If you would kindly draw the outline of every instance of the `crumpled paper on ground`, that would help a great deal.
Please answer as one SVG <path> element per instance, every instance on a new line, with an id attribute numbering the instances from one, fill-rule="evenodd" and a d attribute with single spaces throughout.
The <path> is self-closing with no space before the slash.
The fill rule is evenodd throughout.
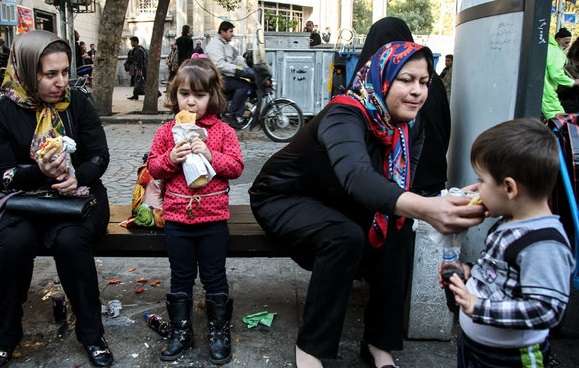
<path id="1" fill-rule="evenodd" d="M 191 188 L 199 187 L 207 184 L 216 174 L 212 166 L 202 154 L 192 154 L 187 155 L 186 159 L 183 163 L 183 170 L 187 184 Z M 197 138 L 204 140 L 207 138 L 207 132 L 205 128 L 198 127 L 194 124 L 175 124 L 172 129 L 173 137 L 176 144 L 178 144 L 184 141 L 191 141 Z M 194 182 L 201 177 L 205 177 L 207 181 L 203 181 L 204 184 L 200 185 Z"/>
<path id="2" fill-rule="evenodd" d="M 245 324 L 247 328 L 252 328 L 256 327 L 260 324 L 264 325 L 268 327 L 271 327 L 274 318 L 277 313 L 271 313 L 267 311 L 263 311 L 247 315 L 242 318 L 242 322 Z"/>

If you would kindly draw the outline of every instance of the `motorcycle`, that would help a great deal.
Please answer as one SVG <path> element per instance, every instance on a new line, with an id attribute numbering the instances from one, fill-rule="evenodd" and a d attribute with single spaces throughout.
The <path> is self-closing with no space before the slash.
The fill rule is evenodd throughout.
<path id="1" fill-rule="evenodd" d="M 275 98 L 274 89 L 268 64 L 257 64 L 253 66 L 254 74 L 253 80 L 248 78 L 241 78 L 252 84 L 251 92 L 245 104 L 244 112 L 239 120 L 234 119 L 228 115 L 223 118 L 234 128 L 240 130 L 247 129 L 252 130 L 257 127 L 261 127 L 268 138 L 275 142 L 290 142 L 303 126 L 304 122 L 303 113 L 297 104 L 292 100 L 285 98 Z"/>

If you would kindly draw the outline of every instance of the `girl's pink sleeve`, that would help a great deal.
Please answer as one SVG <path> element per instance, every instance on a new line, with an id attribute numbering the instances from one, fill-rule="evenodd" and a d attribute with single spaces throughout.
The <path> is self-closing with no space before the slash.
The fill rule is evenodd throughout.
<path id="1" fill-rule="evenodd" d="M 180 167 L 174 165 L 170 160 L 170 153 L 173 147 L 173 143 L 169 124 L 164 124 L 156 131 L 151 148 L 149 152 L 147 164 L 148 169 L 153 178 L 158 179 L 167 179 L 173 176 L 179 171 Z"/>
<path id="2" fill-rule="evenodd" d="M 240 145 L 235 131 L 230 126 L 225 126 L 225 133 L 223 139 L 222 152 L 211 150 L 212 157 L 212 161 L 211 163 L 217 175 L 226 179 L 235 179 L 241 176 L 244 166 Z"/>

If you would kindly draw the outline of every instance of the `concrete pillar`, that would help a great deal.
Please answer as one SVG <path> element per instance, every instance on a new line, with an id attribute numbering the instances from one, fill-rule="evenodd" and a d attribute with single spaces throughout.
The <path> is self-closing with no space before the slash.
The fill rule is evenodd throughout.
<path id="1" fill-rule="evenodd" d="M 340 19 L 340 28 L 343 28 L 352 29 L 353 13 L 353 0 L 341 0 Z"/>
<path id="2" fill-rule="evenodd" d="M 176 23 L 175 21 L 176 27 L 176 34 L 178 38 L 181 34 L 182 27 L 187 24 L 187 6 L 188 0 L 176 0 L 175 2 L 175 6 L 176 10 L 175 13 Z"/>
<path id="3" fill-rule="evenodd" d="M 428 236 L 430 225 L 420 222 L 416 228 L 416 234 L 414 248 L 414 260 L 411 284 L 411 290 L 407 333 L 409 339 L 426 339 L 449 340 L 452 334 L 453 316 L 449 311 L 446 305 L 446 299 L 443 290 L 438 287 L 437 268 L 442 256 L 442 245 L 433 243 Z"/>
<path id="4" fill-rule="evenodd" d="M 388 0 L 373 0 L 372 3 L 372 23 L 374 23 L 382 18 L 386 16 L 386 1 Z"/>

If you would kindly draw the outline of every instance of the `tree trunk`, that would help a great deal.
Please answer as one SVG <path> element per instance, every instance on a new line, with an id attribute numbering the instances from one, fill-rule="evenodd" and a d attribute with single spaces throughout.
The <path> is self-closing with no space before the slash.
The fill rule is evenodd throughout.
<path id="1" fill-rule="evenodd" d="M 145 97 L 143 105 L 143 112 L 148 113 L 153 113 L 158 112 L 158 103 L 159 71 L 161 51 L 165 21 L 168 10 L 170 0 L 159 0 L 156 12 L 153 28 L 148 57 L 147 72 L 145 90 Z"/>
<path id="2" fill-rule="evenodd" d="M 112 106 L 113 92 L 116 82 L 116 73 L 119 50 L 124 22 L 128 6 L 129 0 L 107 0 L 104 7 L 100 22 L 98 38 L 98 51 L 96 55 L 94 74 L 94 84 L 93 95 L 95 99 L 97 111 L 102 115 L 112 115 Z"/>

